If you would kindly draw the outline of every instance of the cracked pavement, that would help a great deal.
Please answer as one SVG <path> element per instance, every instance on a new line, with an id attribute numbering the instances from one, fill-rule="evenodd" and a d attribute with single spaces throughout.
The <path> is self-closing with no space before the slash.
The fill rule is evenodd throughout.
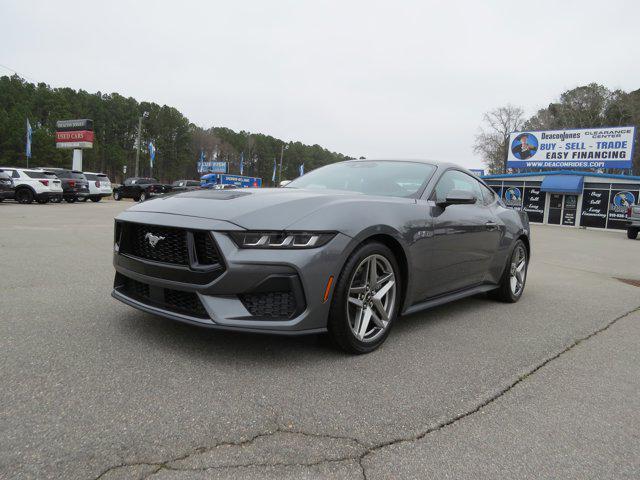
<path id="1" fill-rule="evenodd" d="M 524 298 L 516 305 L 498 304 L 483 297 L 471 298 L 399 320 L 384 347 L 369 355 L 353 357 L 332 350 L 321 337 L 288 338 L 215 332 L 177 324 L 130 309 L 108 297 L 113 276 L 111 261 L 112 219 L 127 203 L 25 206 L 1 203 L 0 258 L 5 274 L 0 277 L 2 388 L 0 396 L 0 478 L 128 479 L 253 478 L 637 478 L 639 474 L 640 394 L 640 289 L 611 278 L 640 278 L 640 241 L 627 241 L 623 232 L 604 232 L 541 226 L 533 226 L 533 257 Z"/>

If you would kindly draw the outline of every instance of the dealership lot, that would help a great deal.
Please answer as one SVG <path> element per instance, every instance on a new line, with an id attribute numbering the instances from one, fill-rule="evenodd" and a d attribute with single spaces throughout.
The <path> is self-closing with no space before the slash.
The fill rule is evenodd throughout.
<path id="1" fill-rule="evenodd" d="M 627 240 L 624 232 L 598 231 L 546 226 L 533 226 L 533 256 L 524 298 L 512 306 L 476 297 L 401 319 L 387 342 L 377 352 L 357 357 L 338 353 L 319 337 L 287 338 L 208 331 L 174 323 L 128 308 L 109 297 L 113 276 L 111 261 L 113 217 L 131 203 L 107 201 L 96 204 L 56 205 L 0 204 L 0 293 L 0 352 L 2 363 L 0 477 L 13 478 L 236 478 L 432 478 L 531 478 L 633 478 L 640 472 L 636 438 L 640 423 L 640 289 L 612 277 L 640 280 L 640 241 Z"/>

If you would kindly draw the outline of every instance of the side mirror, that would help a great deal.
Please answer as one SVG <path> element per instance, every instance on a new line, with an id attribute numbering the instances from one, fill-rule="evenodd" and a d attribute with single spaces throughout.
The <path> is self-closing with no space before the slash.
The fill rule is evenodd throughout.
<path id="1" fill-rule="evenodd" d="M 477 198 L 472 192 L 464 190 L 451 190 L 447 195 L 445 200 L 438 201 L 437 205 L 444 208 L 450 205 L 465 205 L 476 204 Z"/>

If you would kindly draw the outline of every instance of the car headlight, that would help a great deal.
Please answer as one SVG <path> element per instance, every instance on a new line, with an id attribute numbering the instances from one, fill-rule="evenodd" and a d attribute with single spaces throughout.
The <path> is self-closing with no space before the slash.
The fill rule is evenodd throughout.
<path id="1" fill-rule="evenodd" d="M 240 248 L 257 249 L 305 249 L 321 247 L 330 241 L 336 234 L 336 232 L 295 232 L 245 231 L 243 232 L 228 232 L 229 235 Z"/>

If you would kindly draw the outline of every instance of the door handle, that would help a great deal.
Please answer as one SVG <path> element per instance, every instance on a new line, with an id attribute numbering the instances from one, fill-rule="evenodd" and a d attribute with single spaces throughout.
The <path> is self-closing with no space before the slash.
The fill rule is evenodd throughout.
<path id="1" fill-rule="evenodd" d="M 498 225 L 497 223 L 492 221 L 489 221 L 485 223 L 485 226 L 487 230 L 492 231 L 498 229 Z"/>

